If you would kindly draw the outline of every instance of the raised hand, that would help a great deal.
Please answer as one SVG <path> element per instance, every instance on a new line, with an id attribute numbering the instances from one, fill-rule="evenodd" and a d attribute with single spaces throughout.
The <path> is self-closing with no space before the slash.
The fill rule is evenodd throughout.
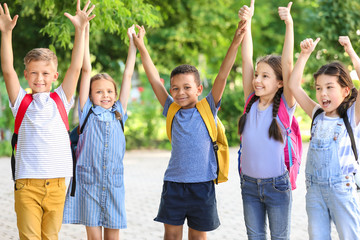
<path id="1" fill-rule="evenodd" d="M 134 38 L 133 35 L 136 35 L 135 29 L 135 25 L 132 25 L 129 29 L 128 27 L 127 34 L 129 38 L 129 51 L 132 51 L 136 53 L 136 46 L 134 42 Z"/>
<path id="2" fill-rule="evenodd" d="M 2 32 L 7 32 L 12 31 L 16 24 L 17 23 L 18 15 L 15 15 L 12 20 L 8 7 L 6 3 L 3 4 L 4 7 L 3 8 L 0 3 L 0 30 Z"/>
<path id="3" fill-rule="evenodd" d="M 301 53 L 306 54 L 311 54 L 314 50 L 316 46 L 320 40 L 320 38 L 317 38 L 314 42 L 313 39 L 309 38 L 308 38 L 304 40 L 300 43 L 301 51 Z"/>
<path id="4" fill-rule="evenodd" d="M 137 27 L 139 31 L 137 35 L 134 33 L 132 34 L 134 42 L 137 48 L 140 49 L 142 47 L 144 47 L 144 41 L 143 39 L 146 33 L 144 26 L 142 26 L 136 25 L 136 29 Z"/>
<path id="5" fill-rule="evenodd" d="M 244 37 L 246 31 L 246 27 L 247 21 L 241 20 L 240 20 L 238 24 L 238 27 L 235 33 L 233 40 L 233 42 L 239 45 L 240 45 Z"/>
<path id="6" fill-rule="evenodd" d="M 89 0 L 81 11 L 80 7 L 80 0 L 77 0 L 76 16 L 73 16 L 67 12 L 63 14 L 70 19 L 76 29 L 79 28 L 83 28 L 84 30 L 86 26 L 89 21 L 95 17 L 95 15 L 91 15 L 89 18 L 89 16 L 95 7 L 95 5 L 92 5 L 88 10 L 89 4 L 90 6 L 90 2 Z"/>
<path id="7" fill-rule="evenodd" d="M 345 52 L 347 52 L 350 56 L 350 52 L 354 51 L 353 50 L 353 48 L 349 37 L 347 36 L 339 36 L 339 40 L 338 40 L 340 44 L 344 47 Z"/>
<path id="8" fill-rule="evenodd" d="M 291 2 L 289 2 L 287 7 L 280 7 L 279 6 L 278 11 L 281 21 L 282 20 L 286 23 L 284 24 L 290 23 L 294 22 L 293 21 L 290 13 L 291 7 L 293 3 Z"/>
<path id="9" fill-rule="evenodd" d="M 255 0 L 251 0 L 250 7 L 249 7 L 246 5 L 245 5 L 239 10 L 238 15 L 241 20 L 247 21 L 251 19 L 254 13 L 254 6 Z"/>

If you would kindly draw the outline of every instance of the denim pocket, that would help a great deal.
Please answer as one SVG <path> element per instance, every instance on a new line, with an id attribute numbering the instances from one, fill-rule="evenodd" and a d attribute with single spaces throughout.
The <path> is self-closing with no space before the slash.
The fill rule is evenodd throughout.
<path id="1" fill-rule="evenodd" d="M 318 147 L 318 146 L 311 145 L 309 148 L 308 161 L 310 162 L 312 167 L 316 170 L 320 170 L 327 167 L 329 165 L 331 157 L 332 149 L 327 146 L 322 146 Z"/>
<path id="2" fill-rule="evenodd" d="M 115 169 L 113 173 L 113 181 L 114 187 L 121 187 L 123 184 L 123 174 L 121 170 L 119 169 Z"/>
<path id="3" fill-rule="evenodd" d="M 351 193 L 352 189 L 355 188 L 354 182 L 349 181 L 347 182 L 341 182 L 335 183 L 332 187 L 335 193 L 345 194 L 350 193 Z"/>
<path id="4" fill-rule="evenodd" d="M 291 187 L 290 183 L 289 178 L 285 178 L 285 179 L 278 180 L 274 182 L 273 183 L 273 187 L 276 191 L 281 192 L 285 192 L 290 191 Z"/>
<path id="5" fill-rule="evenodd" d="M 94 167 L 90 166 L 86 166 L 78 165 L 77 168 L 77 175 L 78 177 L 77 182 L 78 180 L 80 184 L 93 184 L 95 181 L 95 171 Z"/>

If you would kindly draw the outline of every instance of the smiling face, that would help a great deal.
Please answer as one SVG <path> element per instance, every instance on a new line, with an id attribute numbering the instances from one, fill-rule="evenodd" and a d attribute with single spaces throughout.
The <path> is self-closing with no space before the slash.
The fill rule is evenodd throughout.
<path id="1" fill-rule="evenodd" d="M 283 85 L 281 80 L 277 79 L 275 72 L 272 67 L 268 64 L 264 62 L 259 62 L 257 65 L 256 71 L 255 72 L 255 76 L 253 80 L 253 87 L 255 91 L 256 96 L 258 96 L 261 98 L 266 98 L 273 99 L 274 96 L 278 90 Z"/>
<path id="2" fill-rule="evenodd" d="M 316 97 L 318 102 L 325 112 L 325 115 L 331 117 L 338 117 L 337 109 L 344 100 L 348 95 L 350 91 L 349 87 L 341 87 L 338 82 L 339 76 L 334 76 L 322 74 L 316 77 Z"/>
<path id="3" fill-rule="evenodd" d="M 100 106 L 106 109 L 110 109 L 114 104 L 116 100 L 117 95 L 115 87 L 113 82 L 110 81 L 105 79 L 97 79 L 97 80 L 91 82 L 91 89 L 90 98 L 93 104 Z"/>
<path id="4" fill-rule="evenodd" d="M 172 77 L 171 82 L 170 92 L 175 102 L 185 109 L 187 108 L 191 108 L 195 107 L 196 103 L 198 102 L 198 98 L 201 94 L 203 89 L 202 85 L 197 85 L 195 81 L 195 77 L 193 73 L 188 73 L 184 74 L 178 74 Z"/>
<path id="5" fill-rule="evenodd" d="M 35 94 L 35 93 L 50 92 L 51 88 L 53 82 L 57 80 L 58 76 L 57 70 L 55 64 L 51 61 L 31 61 L 26 65 L 26 69 L 24 70 L 24 74 L 25 78 L 28 82 L 29 87 L 32 89 L 32 93 Z"/>

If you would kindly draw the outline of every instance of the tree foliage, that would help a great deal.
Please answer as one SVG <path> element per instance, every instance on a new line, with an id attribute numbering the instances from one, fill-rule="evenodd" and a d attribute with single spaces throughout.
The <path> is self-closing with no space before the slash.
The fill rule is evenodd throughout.
<path id="1" fill-rule="evenodd" d="M 146 38 L 148 49 L 161 76 L 165 81 L 165 85 L 169 88 L 169 73 L 179 64 L 190 64 L 198 67 L 204 86 L 204 96 L 209 92 L 232 39 L 238 22 L 237 12 L 242 5 L 250 4 L 250 0 L 243 1 L 221 0 L 184 0 L 180 1 L 164 0 L 91 0 L 96 6 L 94 13 L 96 17 L 91 22 L 90 47 L 94 72 L 106 71 L 118 82 L 121 82 L 122 73 L 127 54 L 128 42 L 126 32 L 128 27 L 134 24 L 144 25 L 147 31 Z M 295 40 L 295 62 L 299 47 L 300 41 L 308 37 L 322 39 L 311 57 L 305 69 L 304 82 L 305 89 L 311 96 L 314 92 L 312 86 L 313 80 L 311 76 L 320 66 L 330 61 L 337 60 L 343 61 L 351 69 L 350 59 L 344 53 L 343 49 L 337 41 L 339 35 L 349 35 L 355 50 L 360 53 L 360 2 L 351 0 L 300 0 L 293 3 L 291 13 L 294 20 Z M 57 1 L 53 0 L 12 0 L 8 5 L 12 16 L 18 13 L 20 17 L 13 32 L 14 64 L 23 86 L 27 86 L 23 76 L 23 58 L 28 51 L 36 47 L 47 47 L 55 51 L 59 59 L 59 85 L 70 62 L 74 30 L 70 21 L 64 16 L 65 12 L 75 14 L 76 0 Z M 147 146 L 153 147 L 166 141 L 161 107 L 154 96 L 142 68 L 139 56 L 135 68 L 141 82 L 134 83 L 135 87 L 140 86 L 144 88 L 139 102 L 133 102 L 128 106 L 129 118 L 127 130 L 128 142 L 132 147 Z M 277 1 L 255 1 L 255 13 L 252 23 L 252 31 L 254 46 L 254 61 L 261 56 L 269 54 L 281 55 L 284 38 L 285 26 L 278 16 L 278 7 L 287 5 L 288 1 L 281 0 Z M 237 121 L 243 109 L 244 104 L 241 82 L 241 59 L 239 50 L 238 56 L 228 79 L 228 83 L 222 101 L 222 106 L 219 115 L 226 127 L 230 144 L 234 145 L 238 144 Z M 7 98 L 1 81 L 1 102 L 0 129 L 12 127 L 13 117 L 7 105 Z M 83 7 L 86 1 L 82 1 Z"/>

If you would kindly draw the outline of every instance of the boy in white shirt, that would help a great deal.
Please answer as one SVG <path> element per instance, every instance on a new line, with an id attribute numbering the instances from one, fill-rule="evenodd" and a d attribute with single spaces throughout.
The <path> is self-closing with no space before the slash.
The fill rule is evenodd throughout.
<path id="1" fill-rule="evenodd" d="M 58 239 L 58 233 L 61 227 L 66 187 L 64 178 L 72 176 L 72 160 L 68 133 L 55 102 L 50 96 L 51 85 L 58 77 L 56 55 L 50 50 L 46 48 L 37 48 L 30 51 L 24 59 L 25 66 L 24 75 L 32 91 L 33 100 L 27 110 L 19 130 L 16 156 L 15 173 L 15 211 L 17 215 L 17 223 L 20 239 Z M 65 13 L 75 27 L 75 37 L 71 63 L 60 87 L 55 90 L 65 107 L 67 114 L 73 103 L 73 99 L 82 64 L 84 47 L 85 27 L 94 16 L 89 16 L 95 6 L 89 8 L 90 0 L 81 11 L 80 6 L 80 0 L 77 0 L 77 10 L 75 16 Z M 9 98 L 10 105 L 15 118 L 20 105 L 27 92 L 21 87 L 13 65 L 12 33 L 18 18 L 17 14 L 12 20 L 7 4 L 0 7 L 1 55 L 1 66 Z"/>

